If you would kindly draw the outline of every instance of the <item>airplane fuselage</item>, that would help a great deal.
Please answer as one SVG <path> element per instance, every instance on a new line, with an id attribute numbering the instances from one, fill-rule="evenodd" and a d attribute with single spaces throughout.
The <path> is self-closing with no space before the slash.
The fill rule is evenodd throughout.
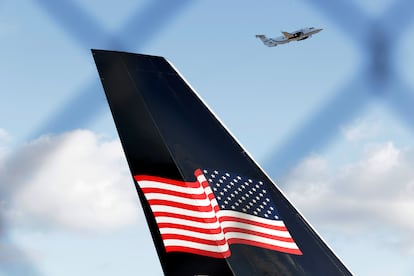
<path id="1" fill-rule="evenodd" d="M 275 38 L 268 38 L 264 35 L 256 35 L 256 37 L 260 38 L 265 45 L 271 47 L 277 46 L 277 45 L 281 44 L 285 44 L 294 41 L 298 41 L 306 39 L 317 33 L 321 31 L 323 29 L 317 29 L 313 27 L 308 27 L 310 28 L 303 28 L 298 30 L 294 32 L 283 32 L 282 30 L 283 35 Z"/>

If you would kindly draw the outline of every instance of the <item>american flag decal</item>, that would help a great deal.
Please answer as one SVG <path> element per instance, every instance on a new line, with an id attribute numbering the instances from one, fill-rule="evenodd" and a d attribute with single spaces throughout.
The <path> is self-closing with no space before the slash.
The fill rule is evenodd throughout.
<path id="1" fill-rule="evenodd" d="M 277 211 L 276 207 L 267 191 L 266 186 L 263 182 L 245 178 L 241 176 L 215 170 L 204 170 L 196 169 L 195 174 L 197 180 L 193 182 L 177 181 L 158 177 L 138 175 L 135 179 L 142 190 L 150 206 L 160 231 L 165 248 L 167 252 L 185 252 L 218 258 L 228 258 L 231 254 L 229 244 L 246 244 L 291 254 L 302 255 L 300 250 L 292 238 Z"/>

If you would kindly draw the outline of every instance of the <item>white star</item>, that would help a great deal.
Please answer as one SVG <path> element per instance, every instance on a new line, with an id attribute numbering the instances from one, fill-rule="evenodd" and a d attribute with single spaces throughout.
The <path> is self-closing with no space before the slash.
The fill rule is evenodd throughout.
<path id="1" fill-rule="evenodd" d="M 224 174 L 228 177 L 230 177 L 230 174 L 228 173 Z"/>
<path id="2" fill-rule="evenodd" d="M 252 183 L 253 181 L 250 179 L 248 179 L 248 182 Z"/>

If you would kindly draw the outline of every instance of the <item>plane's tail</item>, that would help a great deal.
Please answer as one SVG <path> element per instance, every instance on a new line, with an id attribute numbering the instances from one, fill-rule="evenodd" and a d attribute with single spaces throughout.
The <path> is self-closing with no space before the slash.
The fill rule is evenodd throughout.
<path id="1" fill-rule="evenodd" d="M 171 64 L 161 57 L 110 51 L 92 50 L 97 67 L 130 169 L 153 239 L 165 275 L 351 275 L 347 269 L 249 155 L 245 151 Z"/>
<path id="2" fill-rule="evenodd" d="M 256 38 L 259 38 L 266 46 L 271 47 L 277 46 L 277 43 L 274 42 L 273 39 L 269 38 L 264 35 L 256 35 Z"/>
<path id="3" fill-rule="evenodd" d="M 262 42 L 266 42 L 268 39 L 266 36 L 262 34 L 263 35 L 256 35 L 256 38 L 259 38 Z"/>

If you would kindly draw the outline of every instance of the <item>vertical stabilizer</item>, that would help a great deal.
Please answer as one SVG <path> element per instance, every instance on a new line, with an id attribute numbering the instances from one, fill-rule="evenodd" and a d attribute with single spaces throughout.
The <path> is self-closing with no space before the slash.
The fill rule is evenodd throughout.
<path id="1" fill-rule="evenodd" d="M 96 64 L 130 169 L 158 254 L 165 275 L 351 275 L 347 269 L 319 237 L 261 169 L 256 164 L 169 63 L 161 57 L 110 51 L 92 50 Z"/>

